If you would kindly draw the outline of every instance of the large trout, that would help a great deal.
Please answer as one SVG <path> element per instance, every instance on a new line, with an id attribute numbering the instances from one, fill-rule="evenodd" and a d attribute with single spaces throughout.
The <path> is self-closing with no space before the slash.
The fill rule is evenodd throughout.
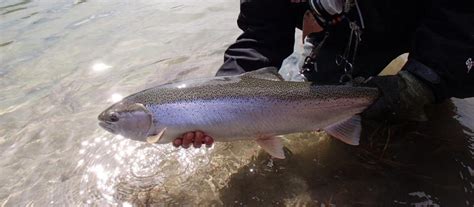
<path id="1" fill-rule="evenodd" d="M 112 105 L 97 117 L 100 121 L 99 125 L 111 133 L 135 140 L 156 143 L 168 143 L 186 132 L 200 130 L 212 137 L 217 141 L 229 141 L 249 139 L 255 140 L 263 149 L 276 158 L 284 158 L 283 147 L 280 140 L 275 136 L 293 133 L 320 130 L 324 130 L 331 135 L 349 144 L 358 145 L 361 130 L 360 118 L 357 114 L 361 112 L 373 102 L 378 95 L 378 90 L 374 88 L 343 86 L 322 86 L 314 85 L 308 82 L 295 82 L 283 81 L 280 75 L 273 69 L 263 69 L 236 76 L 218 77 L 186 81 L 158 86 L 131 95 Z"/>

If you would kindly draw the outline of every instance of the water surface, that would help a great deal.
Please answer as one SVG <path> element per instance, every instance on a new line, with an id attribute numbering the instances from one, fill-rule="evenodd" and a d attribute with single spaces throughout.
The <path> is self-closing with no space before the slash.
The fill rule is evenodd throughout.
<path id="1" fill-rule="evenodd" d="M 128 94 L 156 85 L 179 80 L 212 76 L 222 62 L 224 51 L 240 33 L 236 24 L 239 6 L 237 1 L 221 0 L 193 1 L 189 0 L 113 1 L 108 0 L 44 1 L 18 0 L 0 1 L 0 203 L 4 206 L 95 206 L 197 205 L 254 206 L 258 205 L 365 206 L 401 206 L 410 205 L 473 206 L 474 99 L 454 100 L 431 109 L 430 122 L 419 124 L 410 123 L 381 128 L 368 124 L 364 143 L 359 147 L 347 146 L 320 133 L 303 134 L 287 136 L 284 143 L 292 152 L 287 160 L 273 161 L 252 142 L 219 143 L 210 149 L 175 149 L 168 145 L 151 145 L 130 141 L 110 134 L 98 127 L 96 117 L 104 108 Z"/>

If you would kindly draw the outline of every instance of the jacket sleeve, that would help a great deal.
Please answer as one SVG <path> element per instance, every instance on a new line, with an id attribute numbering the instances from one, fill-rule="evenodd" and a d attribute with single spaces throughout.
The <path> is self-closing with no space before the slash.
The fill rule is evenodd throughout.
<path id="1" fill-rule="evenodd" d="M 266 67 L 280 67 L 283 60 L 292 53 L 294 45 L 295 19 L 295 13 L 289 0 L 241 0 L 240 13 L 237 22 L 238 26 L 243 32 L 233 44 L 225 51 L 224 58 L 224 63 L 217 72 L 216 76 L 233 75 Z"/>
<path id="2" fill-rule="evenodd" d="M 474 97 L 474 1 L 470 0 L 457 1 L 437 0 L 425 5 L 428 7 L 419 27 L 415 30 L 413 45 L 411 49 L 409 58 L 420 62 L 429 68 L 434 72 L 435 76 L 424 67 L 414 67 L 411 72 L 428 83 L 432 87 L 437 99 L 441 100 L 452 97 L 463 98 L 470 97 Z"/>

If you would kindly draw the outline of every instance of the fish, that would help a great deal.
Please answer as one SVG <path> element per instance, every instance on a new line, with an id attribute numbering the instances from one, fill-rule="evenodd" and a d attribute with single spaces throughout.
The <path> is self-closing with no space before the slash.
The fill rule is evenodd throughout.
<path id="1" fill-rule="evenodd" d="M 300 82 L 284 81 L 275 68 L 265 68 L 233 76 L 226 76 L 189 80 L 166 84 L 147 89 L 128 96 L 104 110 L 98 117 L 100 126 L 111 133 L 118 134 L 130 139 L 155 144 L 162 144 L 169 143 L 186 132 L 199 130 L 204 132 L 218 142 L 227 142 L 241 140 L 253 140 L 272 156 L 281 159 L 285 158 L 283 146 L 279 136 L 293 133 L 323 130 L 332 136 L 348 144 L 358 145 L 361 131 L 361 119 L 359 114 L 378 98 L 379 92 L 377 88 L 368 87 L 341 85 L 319 85 L 309 82 Z"/>

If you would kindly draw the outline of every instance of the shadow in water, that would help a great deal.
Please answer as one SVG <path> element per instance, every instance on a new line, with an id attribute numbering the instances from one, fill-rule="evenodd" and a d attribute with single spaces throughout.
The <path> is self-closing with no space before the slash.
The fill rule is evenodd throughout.
<path id="1" fill-rule="evenodd" d="M 430 121 L 423 123 L 407 123 L 386 127 L 370 124 L 364 127 L 363 141 L 359 147 L 345 145 L 334 139 L 328 139 L 315 143 L 313 134 L 295 135 L 287 145 L 294 153 L 285 160 L 270 160 L 269 156 L 262 152 L 247 165 L 239 169 L 237 173 L 232 175 L 226 187 L 220 190 L 220 197 L 225 206 L 255 206 L 314 205 L 361 206 L 402 206 L 406 205 L 437 206 L 464 206 L 473 204 L 472 174 L 472 156 L 469 145 L 473 138 L 468 129 L 462 125 L 454 118 L 456 109 L 453 103 L 449 102 L 430 109 Z"/>
<path id="2" fill-rule="evenodd" d="M 4 9 L 13 8 L 11 7 L 21 6 L 27 4 L 31 2 L 31 0 L 23 0 L 17 3 L 12 4 L 0 7 L 0 11 L 3 11 Z"/>
<path id="3" fill-rule="evenodd" d="M 0 11 L 2 16 L 11 13 L 27 9 L 26 4 L 30 3 L 32 1 L 30 0 L 22 0 L 24 1 L 20 1 L 20 2 L 0 7 Z M 20 6 L 26 6 L 24 7 L 18 7 Z"/>

